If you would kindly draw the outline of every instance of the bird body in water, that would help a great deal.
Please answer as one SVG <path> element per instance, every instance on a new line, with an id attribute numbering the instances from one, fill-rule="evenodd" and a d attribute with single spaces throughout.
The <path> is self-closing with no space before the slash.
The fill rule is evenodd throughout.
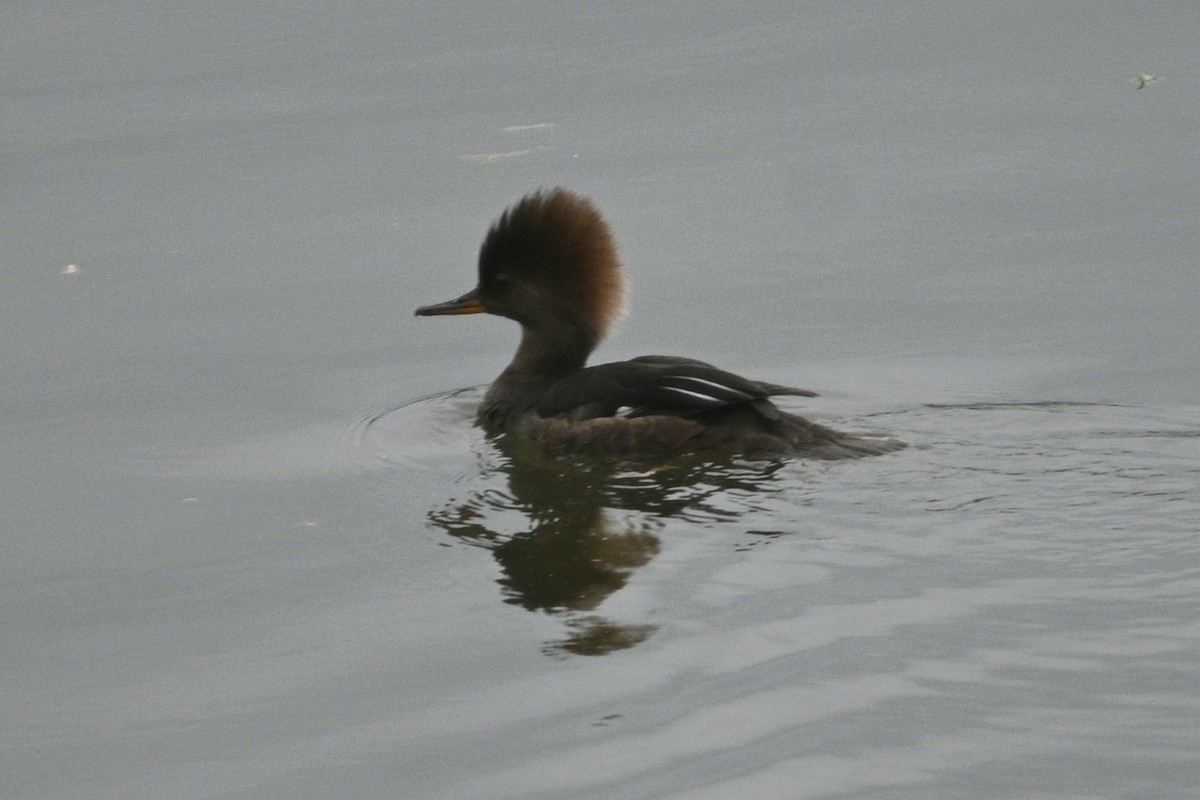
<path id="1" fill-rule="evenodd" d="M 769 398 L 783 395 L 814 396 L 814 392 L 746 378 L 698 360 L 675 356 L 648 356 L 588 367 L 587 359 L 623 311 L 625 283 L 616 245 L 608 226 L 590 201 L 563 188 L 530 194 L 504 212 L 488 232 L 479 252 L 477 288 L 454 300 L 417 308 L 417 316 L 488 313 L 512 319 L 522 326 L 521 340 L 514 358 L 487 391 L 479 409 L 479 421 L 490 432 L 526 437 L 551 455 L 581 454 L 630 459 L 659 458 L 686 453 L 707 453 L 761 457 L 798 456 L 833 459 L 883 454 L 905 447 L 901 441 L 844 434 L 780 409 Z"/>

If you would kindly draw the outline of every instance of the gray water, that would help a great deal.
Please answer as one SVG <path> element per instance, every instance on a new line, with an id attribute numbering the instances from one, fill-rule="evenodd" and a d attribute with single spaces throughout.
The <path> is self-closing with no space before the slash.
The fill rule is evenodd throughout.
<path id="1" fill-rule="evenodd" d="M 1192 3 L 922 4 L 565 7 L 528 1 L 434 6 L 50 3 L 0 9 L 2 209 L 2 496 L 0 798 L 1193 798 L 1200 778 L 1200 340 L 1196 221 L 1200 203 L 1199 7 Z M 895 455 L 846 463 L 681 462 L 659 470 L 610 471 L 513 459 L 471 427 L 474 404 L 515 347 L 515 327 L 499 318 L 413 319 L 412 309 L 470 289 L 479 239 L 494 216 L 528 190 L 560 184 L 590 195 L 615 227 L 633 287 L 630 316 L 598 358 L 681 353 L 822 394 L 787 407 L 842 429 L 898 436 L 913 446 Z M 1140 91 L 1131 80 L 1144 71 L 1164 76 Z"/>

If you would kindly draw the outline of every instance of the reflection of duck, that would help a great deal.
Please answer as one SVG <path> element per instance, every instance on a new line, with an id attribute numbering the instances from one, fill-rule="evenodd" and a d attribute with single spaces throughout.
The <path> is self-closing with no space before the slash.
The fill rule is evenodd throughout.
<path id="1" fill-rule="evenodd" d="M 548 654 L 598 655 L 635 646 L 653 634 L 655 626 L 614 622 L 596 612 L 606 599 L 626 585 L 634 571 L 656 557 L 660 548 L 656 522 L 636 520 L 636 515 L 608 513 L 612 485 L 606 473 L 580 469 L 566 469 L 545 459 L 509 457 L 506 438 L 497 442 L 503 457 L 499 469 L 507 479 L 507 490 L 472 492 L 465 502 L 455 502 L 431 513 L 428 520 L 455 538 L 488 547 L 502 572 L 498 580 L 508 603 L 564 618 L 569 635 L 544 647 Z M 499 530 L 516 512 L 520 515 L 519 532 L 505 533 Z"/>
<path id="2" fill-rule="evenodd" d="M 1150 83 L 1159 80 L 1161 76 L 1148 74 L 1141 74 L 1132 81 L 1137 84 L 1136 89 L 1142 89 Z"/>
<path id="3" fill-rule="evenodd" d="M 624 296 L 624 281 L 614 242 L 606 223 L 590 202 L 562 188 L 529 195 L 505 212 L 489 231 L 480 250 L 478 287 L 455 300 L 416 309 L 420 316 L 490 313 L 510 318 L 522 324 L 522 341 L 511 363 L 490 387 L 479 410 L 480 419 L 491 431 L 523 434 L 551 454 L 580 453 L 629 457 L 712 451 L 757 455 L 802 455 L 823 458 L 841 458 L 885 453 L 905 446 L 896 440 L 863 438 L 843 434 L 778 409 L 768 398 L 777 395 L 813 396 L 811 392 L 748 379 L 690 358 L 649 356 L 587 368 L 587 358 L 620 314 Z"/>
<path id="4" fill-rule="evenodd" d="M 545 644 L 547 654 L 599 655 L 639 645 L 654 633 L 656 627 L 643 621 L 616 620 L 605 614 L 604 603 L 627 584 L 635 573 L 659 554 L 664 520 L 685 520 L 699 524 L 741 520 L 747 511 L 762 510 L 764 499 L 785 490 L 792 499 L 805 488 L 778 482 L 785 462 L 731 459 L 721 462 L 694 457 L 676 459 L 669 467 L 641 472 L 618 470 L 615 465 L 596 462 L 566 468 L 511 437 L 498 437 L 482 477 L 488 482 L 430 512 L 427 521 L 458 541 L 488 549 L 501 571 L 497 579 L 507 603 L 564 620 L 567 636 Z M 490 482 L 502 478 L 503 486 Z"/>

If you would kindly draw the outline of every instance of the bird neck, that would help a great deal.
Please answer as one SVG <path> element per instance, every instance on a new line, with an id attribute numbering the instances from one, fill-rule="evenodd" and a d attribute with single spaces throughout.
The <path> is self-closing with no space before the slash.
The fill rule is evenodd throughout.
<path id="1" fill-rule="evenodd" d="M 583 326 L 552 321 L 544 321 L 537 325 L 522 325 L 522 336 L 517 352 L 504 372 L 555 379 L 584 368 L 589 356 L 598 343 L 599 337 Z"/>
<path id="2" fill-rule="evenodd" d="M 510 428 L 519 416 L 533 408 L 549 386 L 568 375 L 583 369 L 599 338 L 589 330 L 577 325 L 556 324 L 536 326 L 523 325 L 521 342 L 511 362 L 494 382 L 486 394 L 480 410 L 481 417 L 502 428 Z"/>

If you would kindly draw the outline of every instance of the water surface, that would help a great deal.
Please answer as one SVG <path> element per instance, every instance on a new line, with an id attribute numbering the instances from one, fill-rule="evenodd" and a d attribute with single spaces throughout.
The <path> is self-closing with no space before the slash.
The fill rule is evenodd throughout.
<path id="1" fill-rule="evenodd" d="M 968 7 L 941 2 L 902 12 L 888 5 L 564 9 L 524 1 L 414 10 L 358 1 L 337 8 L 45 3 L 1 10 L 4 293 L 0 297 L 3 521 L 0 794 L 6 798 L 963 798 L 1191 797 L 1200 774 L 1200 501 L 1200 329 L 1194 324 L 1199 94 L 1191 65 L 1200 16 L 1194 3 Z M 840 429 L 899 436 L 913 446 L 889 457 L 837 463 L 686 460 L 652 470 L 517 459 L 471 426 L 474 404 L 516 346 L 512 323 L 496 319 L 414 320 L 412 309 L 470 289 L 478 240 L 496 214 L 527 191 L 559 183 L 592 196 L 616 228 L 632 283 L 631 315 L 600 357 L 680 353 L 822 394 L 788 407 Z M 1165 76 L 1141 91 L 1130 81 L 1141 71 Z"/>

